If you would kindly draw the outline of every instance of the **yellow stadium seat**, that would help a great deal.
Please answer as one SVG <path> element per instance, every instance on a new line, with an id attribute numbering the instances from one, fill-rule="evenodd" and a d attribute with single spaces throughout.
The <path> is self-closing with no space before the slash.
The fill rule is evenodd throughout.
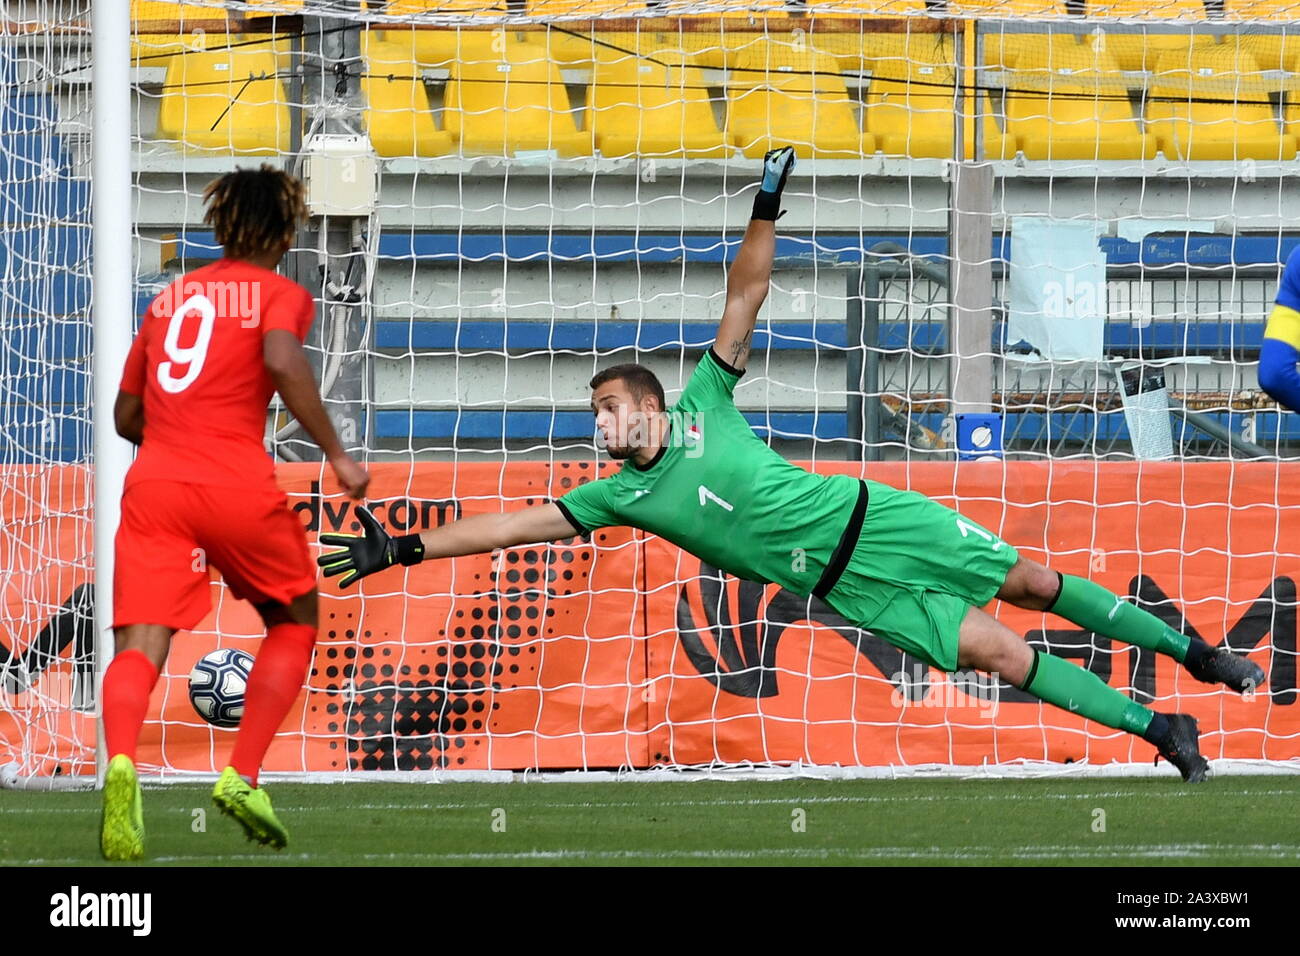
<path id="1" fill-rule="evenodd" d="M 156 2 L 152 0 L 131 0 L 130 13 L 133 24 L 144 22 L 166 22 L 190 20 L 226 20 L 226 12 L 218 7 L 194 3 Z"/>
<path id="2" fill-rule="evenodd" d="M 526 13 L 531 16 L 589 17 L 593 19 L 601 17 L 618 16 L 631 16 L 645 10 L 645 4 L 639 0 L 526 0 Z"/>
<path id="3" fill-rule="evenodd" d="M 1086 44 L 1073 47 L 1053 47 L 1025 51 L 1011 77 L 1006 103 L 1008 134 L 1016 138 L 1020 150 L 1028 159 L 1081 160 L 1153 159 L 1158 149 L 1155 137 L 1143 132 L 1134 114 L 1115 57 L 1094 51 Z"/>
<path id="4" fill-rule="evenodd" d="M 527 41 L 545 47 L 548 57 L 562 66 L 590 68 L 601 52 L 615 51 L 632 56 L 651 56 L 664 63 L 687 63 L 685 53 L 671 50 L 672 44 L 668 38 L 646 30 L 643 34 L 609 31 L 602 26 L 590 30 L 582 20 L 569 19 L 546 25 L 545 29 L 527 32 Z M 639 0 L 526 0 L 526 13 L 531 16 L 606 18 L 631 18 L 645 11 L 645 4 Z"/>
<path id="5" fill-rule="evenodd" d="M 874 152 L 874 137 L 861 133 L 835 58 L 805 54 L 801 61 L 787 51 L 782 62 L 775 62 L 769 50 L 753 49 L 738 57 L 729 80 L 726 135 L 749 157 L 762 157 L 767 150 L 786 144 L 794 146 L 800 158 L 850 158 Z"/>
<path id="6" fill-rule="evenodd" d="M 507 0 L 389 0 L 384 4 L 383 13 L 391 15 L 411 15 L 429 12 L 472 16 L 477 15 L 498 16 L 507 13 Z"/>
<path id="7" fill-rule="evenodd" d="M 649 58 L 663 65 L 706 65 L 696 63 L 699 54 L 711 52 L 720 66 L 722 50 L 717 33 L 638 31 L 612 31 L 601 28 L 587 29 L 580 23 L 570 25 L 560 22 L 541 31 L 526 34 L 527 42 L 545 47 L 549 58 L 563 66 L 589 68 L 600 58 L 624 56 Z"/>
<path id="8" fill-rule="evenodd" d="M 498 61 L 507 47 L 520 42 L 516 35 L 503 29 L 491 30 L 462 30 L 447 26 L 447 30 L 369 30 L 361 34 L 361 55 L 365 56 L 366 43 L 382 43 L 391 51 L 398 51 L 421 67 L 448 69 L 457 62 L 474 61 Z"/>
<path id="9" fill-rule="evenodd" d="M 1115 56 L 1122 69 L 1132 71 L 1152 71 L 1163 56 L 1176 53 L 1190 58 L 1193 50 L 1216 44 L 1216 36 L 1202 33 L 1161 34 L 1142 32 L 1139 24 L 1127 23 L 1122 29 L 1102 30 L 1094 39 L 1101 51 Z M 1199 21 L 1207 19 L 1203 0 L 1086 0 L 1085 13 L 1088 18 L 1156 21 L 1166 19 L 1185 21 Z"/>
<path id="10" fill-rule="evenodd" d="M 1300 19 L 1300 0 L 1225 0 L 1224 9 L 1225 20 L 1258 20 L 1280 22 L 1292 22 Z"/>
<path id="11" fill-rule="evenodd" d="M 132 60 L 143 66 L 164 66 L 166 58 L 175 53 L 204 50 L 209 46 L 223 46 L 228 44 L 229 38 L 225 31 L 199 30 L 188 24 L 196 24 L 201 21 L 226 20 L 226 13 L 222 10 L 191 3 L 152 2 L 152 0 L 131 0 L 132 35 L 131 40 Z M 170 27 L 167 33 L 154 32 Z"/>
<path id="12" fill-rule="evenodd" d="M 282 153 L 289 149 L 290 117 L 283 85 L 276 75 L 276 55 L 267 49 L 236 48 L 174 55 L 169 62 L 160 107 L 157 131 L 158 138 L 178 141 L 186 148 L 252 154 Z"/>
<path id="13" fill-rule="evenodd" d="M 1018 19 L 1028 17 L 1053 17 L 1064 16 L 1066 12 L 1064 0 L 949 0 L 949 10 L 954 14 L 959 15 L 1001 19 Z"/>
<path id="14" fill-rule="evenodd" d="M 564 157 L 592 155 L 591 131 L 579 132 L 557 64 L 545 58 L 545 48 L 523 43 L 508 43 L 495 60 L 482 59 L 453 63 L 445 97 L 447 131 L 457 138 L 465 155 L 511 156 L 521 151 L 551 150 Z"/>
<path id="15" fill-rule="evenodd" d="M 302 13 L 305 6 L 305 0 L 244 0 L 253 7 L 264 7 L 269 9 L 264 11 L 255 9 L 248 11 L 238 11 L 233 15 L 252 18 L 265 17 L 287 14 L 297 14 Z"/>
<path id="16" fill-rule="evenodd" d="M 1155 134 L 1166 157 L 1195 160 L 1235 160 L 1239 159 L 1290 160 L 1296 156 L 1296 137 L 1281 133 L 1268 94 L 1256 80 L 1253 90 L 1250 75 L 1259 71 L 1253 58 L 1229 45 L 1196 50 L 1190 59 L 1178 53 L 1169 54 L 1158 63 L 1147 105 L 1148 130 Z"/>
<path id="17" fill-rule="evenodd" d="M 924 0 L 806 0 L 807 11 L 810 16 L 847 17 L 855 19 L 878 17 L 901 17 L 925 14 L 926 8 Z"/>
<path id="18" fill-rule="evenodd" d="M 416 29 L 396 23 L 383 30 L 377 21 L 370 32 L 378 42 L 394 44 L 409 52 L 414 61 L 427 67 L 446 66 L 453 62 L 465 59 L 497 59 L 508 45 L 521 42 L 518 38 L 521 34 L 509 31 L 503 26 L 476 28 L 451 26 L 437 29 Z"/>
<path id="19" fill-rule="evenodd" d="M 388 44 L 370 40 L 366 45 L 366 68 L 361 81 L 362 94 L 366 101 L 365 120 L 372 144 L 379 156 L 439 156 L 455 152 L 455 141 L 451 134 L 436 128 L 427 90 L 420 76 L 421 68 L 400 44 Z"/>
<path id="20" fill-rule="evenodd" d="M 1225 38 L 1225 42 L 1235 43 L 1243 50 L 1254 56 L 1261 69 L 1300 72 L 1300 30 L 1289 34 L 1247 35 Z M 1247 22 L 1294 22 L 1300 19 L 1300 0 L 1225 0 L 1224 17 L 1227 21 Z"/>
<path id="21" fill-rule="evenodd" d="M 711 0 L 705 12 L 698 0 L 664 0 L 652 10 L 657 17 L 682 18 L 682 25 L 679 29 L 659 35 L 686 49 L 694 65 L 709 68 L 722 68 L 733 56 L 770 39 L 792 36 L 791 14 L 801 12 L 786 0 Z"/>
<path id="22" fill-rule="evenodd" d="M 1261 70 L 1282 71 L 1289 73 L 1300 73 L 1300 31 L 1287 35 L 1243 35 L 1225 39 L 1225 44 L 1235 46 L 1255 59 Z"/>
<path id="23" fill-rule="evenodd" d="M 901 51 L 905 47 L 912 32 L 910 28 L 915 27 L 919 37 L 921 28 L 927 24 L 925 0 L 806 0 L 808 15 L 813 25 L 803 39 L 809 49 L 816 53 L 833 55 L 839 60 L 842 71 L 860 71 L 868 68 L 867 63 L 873 56 Z M 846 19 L 855 21 L 865 18 L 898 21 L 898 30 L 894 32 L 865 32 L 855 23 L 839 24 L 835 21 Z"/>
<path id="24" fill-rule="evenodd" d="M 954 151 L 954 70 L 950 46 L 928 44 L 909 48 L 906 58 L 889 57 L 876 61 L 865 101 L 864 126 L 875 137 L 878 149 L 889 155 L 917 158 L 952 158 Z M 982 115 L 983 150 L 985 158 L 1009 158 L 1015 154 L 1015 141 L 999 129 L 986 97 Z M 968 158 L 973 156 L 973 144 L 967 141 L 965 151 Z"/>
<path id="25" fill-rule="evenodd" d="M 587 98 L 587 119 L 602 157 L 641 156 L 715 158 L 733 153 L 717 126 L 700 71 L 695 68 L 669 68 L 637 58 L 621 57 L 596 62 Z"/>
<path id="26" fill-rule="evenodd" d="M 997 22 L 983 22 L 981 26 L 984 65 L 999 68 L 1012 68 L 1024 50 L 1036 48 L 1051 41 L 1074 40 L 1073 36 L 1062 34 L 1050 35 L 1051 23 L 1042 23 L 1043 34 L 1024 34 L 1003 32 Z M 989 18 L 1016 20 L 1037 17 L 1064 17 L 1066 12 L 1063 0 L 949 0 L 949 10 L 954 14 L 985 20 Z"/>

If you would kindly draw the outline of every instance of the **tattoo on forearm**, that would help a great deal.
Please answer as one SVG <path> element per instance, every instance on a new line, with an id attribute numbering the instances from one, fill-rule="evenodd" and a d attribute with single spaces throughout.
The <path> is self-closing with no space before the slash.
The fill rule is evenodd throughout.
<path id="1" fill-rule="evenodd" d="M 732 346 L 729 362 L 733 367 L 738 365 L 740 359 L 746 355 L 750 349 L 750 342 L 753 334 L 752 330 L 742 338 L 734 342 Z"/>

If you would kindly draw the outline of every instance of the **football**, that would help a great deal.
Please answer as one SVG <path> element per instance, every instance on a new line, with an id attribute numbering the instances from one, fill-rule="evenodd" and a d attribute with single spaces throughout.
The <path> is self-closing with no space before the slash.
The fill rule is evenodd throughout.
<path id="1" fill-rule="evenodd" d="M 254 661 L 252 656 L 242 651 L 231 649 L 220 649 L 207 654 L 196 663 L 189 676 L 189 697 L 196 712 L 212 725 L 223 728 L 233 728 L 238 726 L 243 713 L 246 683 Z"/>

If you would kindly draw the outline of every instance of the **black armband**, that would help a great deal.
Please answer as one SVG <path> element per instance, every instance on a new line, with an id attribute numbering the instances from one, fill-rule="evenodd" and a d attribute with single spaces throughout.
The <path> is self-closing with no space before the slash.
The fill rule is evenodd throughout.
<path id="1" fill-rule="evenodd" d="M 421 563 L 424 558 L 424 547 L 420 535 L 416 533 L 394 538 L 395 556 L 398 563 L 404 566 L 411 566 Z"/>

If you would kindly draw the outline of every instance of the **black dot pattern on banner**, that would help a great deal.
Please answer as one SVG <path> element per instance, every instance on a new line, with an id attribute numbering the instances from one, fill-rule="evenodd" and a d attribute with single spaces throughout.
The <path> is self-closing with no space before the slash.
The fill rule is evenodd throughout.
<path id="1" fill-rule="evenodd" d="M 553 619 L 571 613 L 563 599 L 587 587 L 594 550 L 575 541 L 574 545 L 505 550 L 491 572 L 474 576 L 480 583 L 453 600 L 451 627 L 428 623 L 427 638 L 401 643 L 406 636 L 363 630 L 353 614 L 329 612 L 329 620 L 338 622 L 323 640 L 310 684 L 308 710 L 313 732 L 334 735 L 328 749 L 339 752 L 333 767 L 397 770 L 466 766 L 465 753 L 484 755 L 485 734 L 491 731 L 491 717 L 510 697 L 495 699 L 494 692 L 520 687 L 537 690 L 545 641 L 561 631 Z M 505 660 L 521 658 L 526 647 L 532 663 Z M 576 613 L 589 614 L 585 600 Z M 579 463 L 578 471 L 593 471 Z"/>

